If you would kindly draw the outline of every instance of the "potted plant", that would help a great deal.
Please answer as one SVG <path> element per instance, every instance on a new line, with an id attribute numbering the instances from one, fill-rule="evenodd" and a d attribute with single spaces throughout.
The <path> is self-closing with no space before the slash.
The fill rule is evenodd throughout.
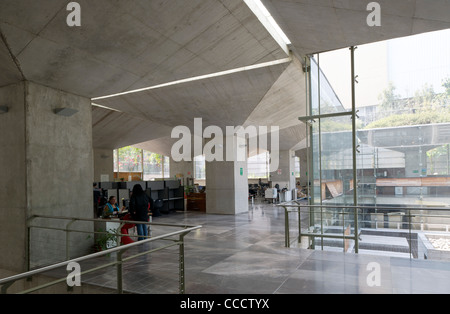
<path id="1" fill-rule="evenodd" d="M 93 248 L 94 252 L 98 252 L 106 250 L 112 247 L 117 246 L 117 230 L 113 229 L 111 229 L 107 232 L 101 229 L 100 229 L 94 238 L 94 243 Z M 89 235 L 88 239 L 92 237 L 93 236 Z"/>

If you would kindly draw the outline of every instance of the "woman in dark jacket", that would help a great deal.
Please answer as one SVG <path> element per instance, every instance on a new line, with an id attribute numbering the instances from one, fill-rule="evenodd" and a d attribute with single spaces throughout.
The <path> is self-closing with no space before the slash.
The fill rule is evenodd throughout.
<path id="1" fill-rule="evenodd" d="M 149 209 L 150 199 L 145 193 L 140 184 L 136 184 L 133 188 L 129 206 L 131 216 L 132 220 L 136 221 L 140 221 L 149 222 Z M 138 236 L 139 234 L 138 240 L 144 240 L 148 236 L 148 232 L 147 225 L 143 224 L 136 224 L 137 230 Z"/>

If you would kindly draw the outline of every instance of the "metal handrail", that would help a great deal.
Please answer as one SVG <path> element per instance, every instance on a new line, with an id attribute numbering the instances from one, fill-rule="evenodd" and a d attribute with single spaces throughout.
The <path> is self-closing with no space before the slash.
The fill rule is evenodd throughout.
<path id="1" fill-rule="evenodd" d="M 446 211 L 450 211 L 450 207 L 436 207 L 432 206 L 422 207 L 391 207 L 387 206 L 357 205 L 358 206 L 350 205 L 334 205 L 312 204 L 313 205 L 305 204 L 291 204 L 292 201 L 281 203 L 276 206 L 287 207 L 313 207 L 334 208 L 367 209 L 378 209 L 401 210 L 429 210 Z"/>
<path id="2" fill-rule="evenodd" d="M 323 234 L 323 228 L 321 228 L 321 233 L 317 233 L 309 232 L 304 234 L 301 230 L 301 208 L 320 208 L 321 210 L 320 214 L 322 214 L 322 208 L 343 209 L 354 209 L 353 215 L 358 215 L 358 210 L 362 209 L 385 210 L 408 211 L 405 215 L 408 219 L 408 227 L 411 241 L 411 232 L 412 234 L 411 226 L 414 225 L 421 224 L 421 222 L 412 222 L 411 218 L 416 217 L 435 217 L 450 218 L 450 215 L 428 215 L 420 213 L 411 214 L 411 211 L 443 211 L 450 212 L 450 207 L 437 207 L 433 206 L 411 207 L 396 207 L 364 205 L 352 205 L 312 204 L 314 205 L 306 204 L 301 204 L 295 200 L 282 203 L 276 205 L 285 209 L 285 246 L 290 248 L 290 239 L 289 212 L 298 212 L 298 230 L 299 228 L 298 242 L 301 243 L 301 237 L 306 236 L 312 238 L 318 237 L 321 238 L 327 238 L 352 239 L 356 241 L 360 234 L 357 229 L 353 235 L 329 235 Z M 410 253 L 410 259 L 412 255 L 411 249 L 412 251 L 411 245 L 409 245 Z M 342 212 L 338 214 L 352 214 Z M 322 215 L 321 217 L 321 221 L 323 221 Z M 404 214 L 398 214 L 399 216 Z M 395 215 L 395 213 L 390 215 Z M 289 209 L 294 208 L 296 209 Z"/>
<path id="3" fill-rule="evenodd" d="M 3 294 L 7 293 L 7 289 L 16 281 L 24 279 L 69 265 L 71 263 L 76 263 L 104 256 L 117 252 L 117 257 L 115 262 L 111 262 L 83 272 L 84 274 L 104 268 L 117 265 L 117 289 L 119 293 L 123 293 L 122 280 L 122 263 L 131 259 L 176 245 L 179 245 L 179 252 L 180 256 L 179 260 L 180 272 L 179 276 L 180 278 L 179 287 L 180 293 L 185 294 L 184 257 L 184 237 L 190 232 L 202 228 L 200 225 L 196 226 L 165 224 L 137 221 L 125 220 L 116 221 L 122 224 L 128 223 L 175 227 L 180 227 L 184 229 L 153 237 L 132 243 L 111 248 L 103 251 L 90 254 L 51 265 L 12 276 L 6 278 L 0 279 L 1 293 Z M 30 222 L 35 218 L 43 218 L 59 220 L 70 220 L 70 224 L 76 221 L 91 221 L 110 222 L 110 219 L 96 219 L 52 216 L 42 215 L 34 215 L 28 219 L 27 225 L 29 229 L 33 227 L 40 228 L 62 230 L 69 232 L 94 233 L 105 233 L 103 232 L 74 230 L 58 228 L 34 226 L 30 226 Z M 142 245 L 159 240 L 164 240 L 175 236 L 179 236 L 178 240 L 173 240 L 174 243 L 159 248 L 153 249 L 122 259 L 122 254 L 127 250 L 133 247 Z M 22 292 L 23 293 L 28 293 L 57 284 L 66 280 L 66 278 L 56 280 Z M 117 236 L 122 236 L 123 234 L 117 233 L 113 234 Z"/>

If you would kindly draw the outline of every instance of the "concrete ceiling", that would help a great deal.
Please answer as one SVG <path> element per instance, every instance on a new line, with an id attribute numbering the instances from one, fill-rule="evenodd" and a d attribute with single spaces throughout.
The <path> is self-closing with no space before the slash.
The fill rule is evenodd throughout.
<path id="1" fill-rule="evenodd" d="M 263 2 L 291 41 L 296 52 L 302 56 L 310 54 L 343 48 L 422 33 L 450 28 L 450 1 L 446 0 L 377 0 L 381 8 L 381 26 L 369 27 L 367 23 L 368 16 L 372 11 L 367 11 L 367 5 L 372 1 L 354 0 L 263 0 Z"/>
<path id="2" fill-rule="evenodd" d="M 0 86 L 6 85 L 19 78 L 5 49 L 6 43 L 10 53 L 16 58 L 18 67 L 26 79 L 43 85 L 91 98 L 164 83 L 186 78 L 284 58 L 286 54 L 242 0 L 94 0 L 78 0 L 81 7 L 81 27 L 69 27 L 66 22 L 69 13 L 66 0 L 1 0 L 0 5 L 0 30 L 4 41 L 0 50 L 2 72 Z"/>
<path id="3" fill-rule="evenodd" d="M 131 144 L 138 143 L 160 138 L 165 136 L 171 132 L 171 128 L 156 122 L 149 122 L 148 120 L 132 115 L 93 106 L 92 109 L 93 131 L 93 139 L 94 147 L 97 148 L 113 149 L 127 146 Z"/>
<path id="4" fill-rule="evenodd" d="M 235 126 L 243 124 L 245 120 L 260 102 L 289 64 L 287 63 L 246 71 L 165 87 L 104 99 L 94 100 L 100 105 L 145 118 L 149 121 L 157 122 L 172 127 L 180 125 L 191 127 L 195 118 L 202 118 L 205 125 L 214 125 L 223 128 L 229 125 Z"/>
<path id="5" fill-rule="evenodd" d="M 24 79 L 85 97 L 94 98 L 193 77 L 286 58 L 285 52 L 242 0 L 78 0 L 82 10 L 82 27 L 68 27 L 66 23 L 68 0 L 0 0 L 0 86 L 8 85 Z M 111 149 L 135 144 L 151 151 L 168 155 L 175 140 L 170 138 L 171 129 L 178 125 L 192 126 L 194 117 L 203 118 L 204 126 L 215 125 L 222 127 L 229 125 L 276 125 L 280 127 L 280 149 L 298 148 L 301 140 L 305 138 L 305 126 L 296 119 L 305 114 L 305 87 L 303 68 L 295 59 L 292 63 L 286 63 L 100 100 L 94 102 L 116 110 L 93 107 L 93 135 L 94 147 Z M 450 0 L 379 0 L 382 10 L 381 27 L 369 27 L 366 22 L 368 1 L 354 0 L 262 0 L 292 42 L 293 49 L 301 56 L 308 54 L 441 29 L 450 28 Z"/>

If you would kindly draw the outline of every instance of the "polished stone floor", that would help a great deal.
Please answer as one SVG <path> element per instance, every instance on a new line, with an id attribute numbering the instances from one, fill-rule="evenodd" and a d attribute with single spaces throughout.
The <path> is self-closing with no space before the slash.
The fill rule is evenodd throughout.
<path id="1" fill-rule="evenodd" d="M 257 202 L 251 205 L 248 213 L 233 216 L 217 215 L 208 215 L 196 212 L 174 213 L 153 219 L 157 223 L 202 225 L 201 229 L 192 232 L 186 236 L 185 255 L 186 294 L 371 294 L 450 293 L 450 263 L 409 259 L 409 258 L 313 250 L 284 247 L 284 213 L 281 208 L 271 204 Z M 133 293 L 158 294 L 178 294 L 178 248 L 174 247 L 137 258 L 124 263 L 124 290 Z M 114 288 L 117 282 L 115 268 L 83 275 L 83 281 Z M 153 229 L 154 235 L 174 230 L 162 227 Z M 139 253 L 144 248 L 135 248 L 125 254 Z M 379 267 L 374 274 L 374 268 L 367 268 L 375 262 Z M 163 244 L 146 244 L 147 248 Z M 114 259 L 113 254 L 107 258 Z"/>

